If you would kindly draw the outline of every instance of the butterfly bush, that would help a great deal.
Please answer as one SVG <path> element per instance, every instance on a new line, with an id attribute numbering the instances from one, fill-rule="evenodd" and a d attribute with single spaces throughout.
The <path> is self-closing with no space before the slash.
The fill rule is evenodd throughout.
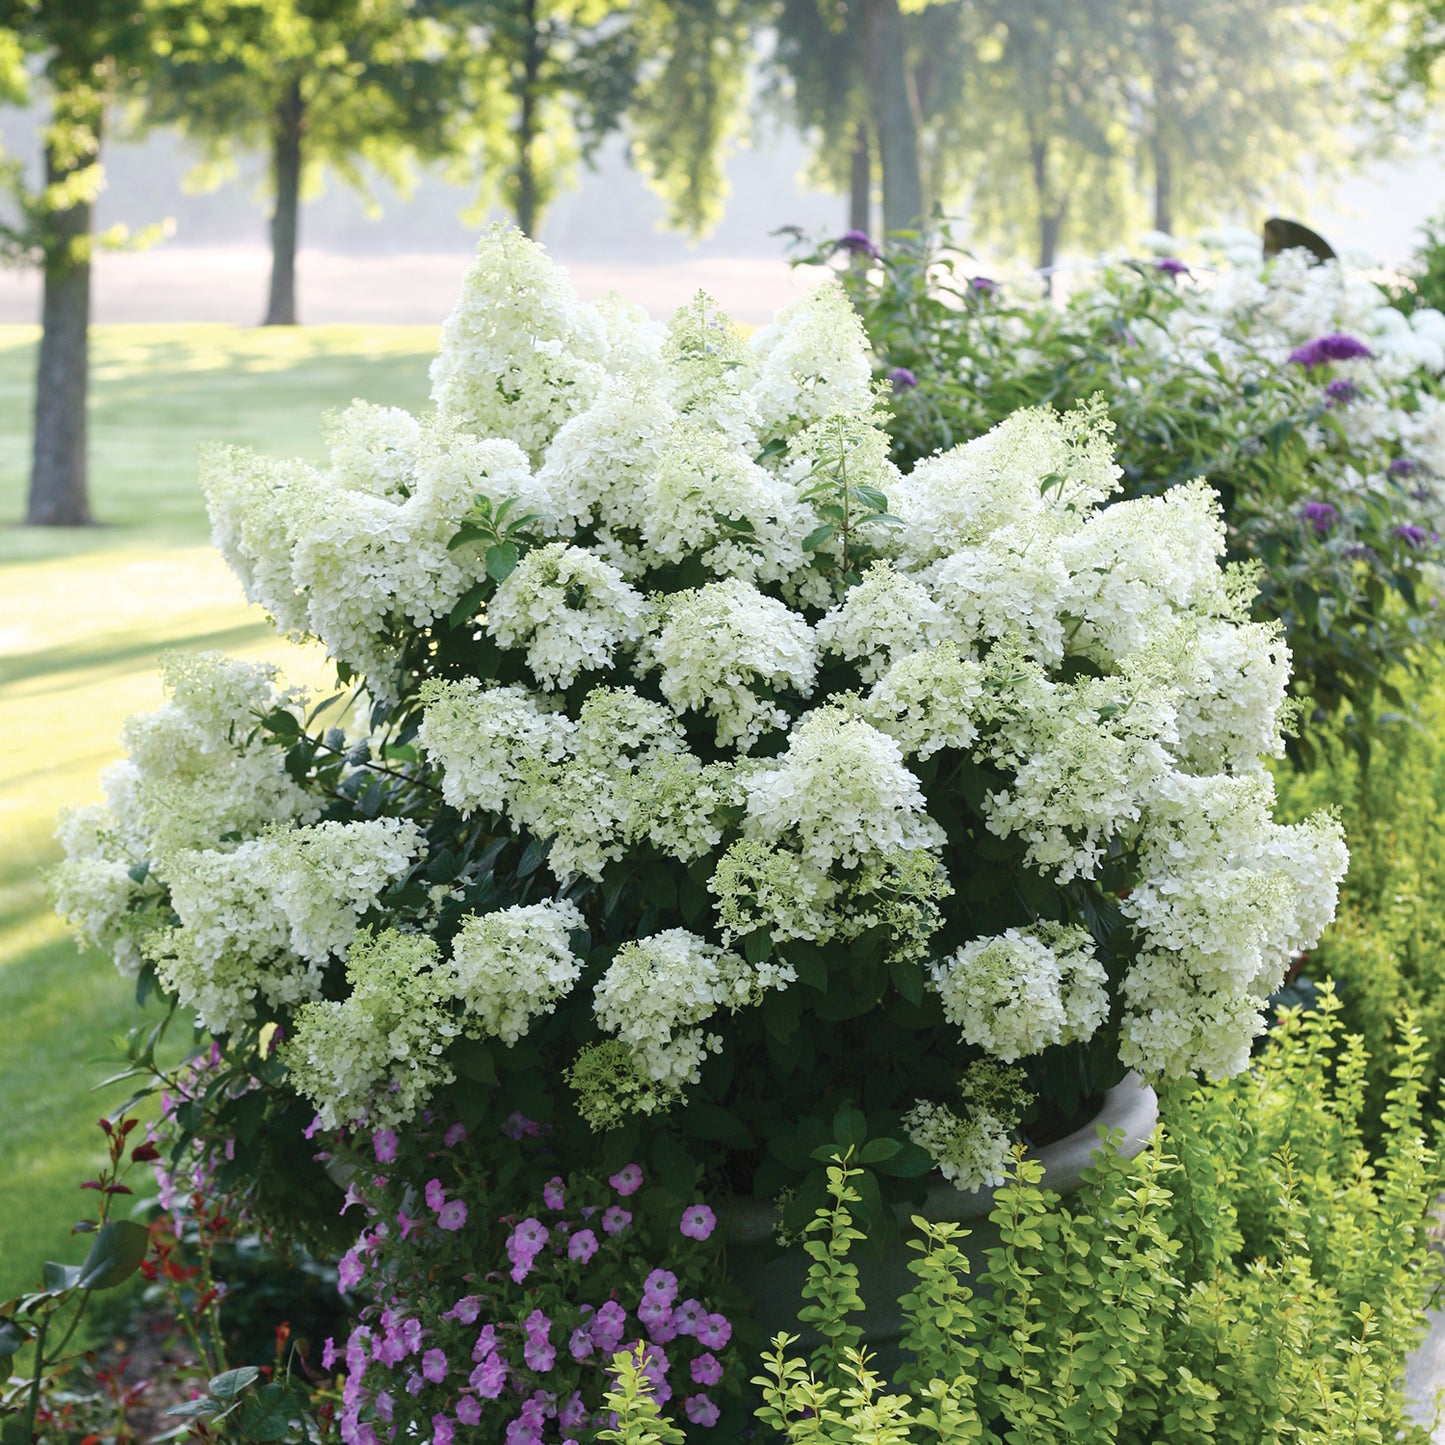
<path id="1" fill-rule="evenodd" d="M 890 385 L 892 457 L 911 475 L 950 465 L 956 443 L 981 438 L 1022 405 L 1034 400 L 1064 406 L 1102 394 L 1112 421 L 1125 498 L 1152 497 L 1205 480 L 1223 499 L 1225 559 L 1258 561 L 1265 568 L 1249 614 L 1261 624 L 1281 620 L 1294 664 L 1293 693 L 1316 723 L 1331 717 L 1360 728 L 1378 697 L 1400 708 L 1397 668 L 1419 664 L 1445 633 L 1438 595 L 1445 513 L 1445 316 L 1425 306 L 1404 314 L 1370 273 L 1296 249 L 1267 258 L 1254 234 L 1226 231 L 1200 237 L 1187 263 L 1174 254 L 1106 259 L 1069 277 L 1062 302 L 1024 281 L 1005 284 L 971 275 L 970 259 L 952 248 L 946 229 L 917 251 L 879 256 L 838 273 L 866 324 L 877 382 Z M 1129 599 L 1143 583 L 1117 562 L 1089 574 L 1074 557 L 1069 570 L 1109 589 L 1121 610 L 1111 623 L 1130 625 Z M 1212 566 L 1218 549 L 1181 531 L 1177 584 L 1192 565 Z M 1313 744 L 1308 728 L 1288 744 L 1295 763 L 1310 763 Z M 988 491 L 970 488 L 954 506 L 988 508 Z M 826 246 L 798 259 L 840 266 L 837 248 Z M 1043 597 L 1060 581 L 1039 571 L 1031 579 Z M 1171 253 L 1186 244 L 1155 235 L 1153 245 Z M 1116 655 L 1129 644 L 1119 637 L 1102 644 Z M 929 512 L 924 526 L 950 517 Z"/>
<path id="2" fill-rule="evenodd" d="M 703 1170 L 712 1189 L 782 1199 L 809 1217 L 820 1128 L 852 1108 L 873 1138 L 879 1200 L 915 1197 L 933 1165 L 964 1190 L 998 1178 L 1016 1132 L 1137 1070 L 1155 1079 L 1241 1070 L 1292 950 L 1309 947 L 1331 915 L 1347 857 L 1336 821 L 1274 822 L 1269 771 L 1295 715 L 1281 626 L 1251 617 L 1259 569 L 1220 562 L 1226 535 L 1216 494 L 1202 481 L 1126 501 L 1103 405 L 1022 409 L 979 437 L 901 471 L 889 455 L 887 396 L 872 384 L 867 337 L 839 282 L 828 279 L 747 339 L 703 297 L 662 327 L 619 305 L 585 305 L 539 248 L 511 230 L 487 235 L 444 332 L 427 415 L 356 403 L 327 422 L 331 462 L 319 468 L 225 449 L 210 454 L 203 479 L 218 546 L 281 631 L 325 645 L 342 691 L 319 703 L 282 689 L 272 673 L 211 656 L 169 665 L 162 711 L 130 723 L 104 806 L 69 815 L 55 890 L 75 929 L 213 1035 L 236 1097 L 267 1124 L 234 1131 L 242 1162 L 308 1130 L 308 1152 L 368 1129 L 402 1140 L 387 1187 L 421 1189 L 427 1162 L 410 1137 L 431 1111 L 490 1141 L 521 1115 L 545 1127 L 550 1174 L 641 1161 L 681 1196 Z M 313 1165 L 270 1171 L 273 1216 L 310 1209 L 326 1190 Z M 367 1267 L 384 1273 L 399 1229 L 393 1210 Z"/>

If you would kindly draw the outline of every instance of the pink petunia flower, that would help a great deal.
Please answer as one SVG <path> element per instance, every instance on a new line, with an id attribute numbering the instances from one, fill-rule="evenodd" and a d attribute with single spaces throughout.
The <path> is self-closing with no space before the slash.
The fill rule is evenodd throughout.
<path id="1" fill-rule="evenodd" d="M 452 1199 L 442 1206 L 438 1214 L 438 1227 L 445 1231 L 456 1231 L 462 1229 L 467 1220 L 467 1207 L 461 1199 Z"/>
<path id="2" fill-rule="evenodd" d="M 724 1373 L 723 1365 L 710 1353 L 704 1353 L 693 1360 L 690 1367 L 692 1378 L 697 1384 L 711 1387 L 720 1383 Z"/>
<path id="3" fill-rule="evenodd" d="M 565 1206 L 565 1195 L 564 1182 L 559 1176 L 553 1178 L 544 1186 L 543 1193 L 544 1202 L 549 1209 L 561 1211 Z"/>
<path id="4" fill-rule="evenodd" d="M 721 1313 L 713 1313 L 708 1315 L 703 1323 L 696 1331 L 696 1337 L 706 1350 L 716 1350 L 725 1347 L 731 1337 L 731 1324 Z"/>
<path id="5" fill-rule="evenodd" d="M 628 1163 L 617 1173 L 609 1177 L 609 1183 L 623 1197 L 629 1196 L 637 1191 L 643 1183 L 643 1176 L 640 1166 L 635 1163 Z"/>
<path id="6" fill-rule="evenodd" d="M 467 1130 L 465 1125 L 459 1122 L 455 1122 L 447 1128 L 444 1134 L 444 1146 L 449 1149 L 453 1148 L 467 1139 Z M 457 1415 L 460 1417 L 460 1410 Z"/>
<path id="7" fill-rule="evenodd" d="M 582 1229 L 572 1236 L 568 1243 L 568 1257 L 573 1261 L 585 1264 L 597 1253 L 599 1246 L 595 1233 L 590 1229 Z"/>
<path id="8" fill-rule="evenodd" d="M 395 1159 L 398 1145 L 398 1138 L 394 1131 L 386 1128 L 380 1128 L 373 1133 L 372 1140 L 375 1158 L 378 1163 L 389 1163 Z"/>
<path id="9" fill-rule="evenodd" d="M 424 1196 L 428 1207 L 435 1211 L 440 1211 L 446 1200 L 446 1193 L 439 1179 L 433 1177 L 425 1186 Z"/>
<path id="10" fill-rule="evenodd" d="M 714 1426 L 719 1418 L 719 1411 L 717 1406 L 707 1395 L 697 1394 L 686 1399 L 683 1408 L 688 1419 L 694 1424 L 707 1428 Z"/>
<path id="11" fill-rule="evenodd" d="M 688 1207 L 682 1214 L 679 1230 L 684 1236 L 700 1241 L 705 1240 L 710 1237 L 716 1225 L 716 1215 L 707 1205 L 699 1203 Z"/>
<path id="12" fill-rule="evenodd" d="M 482 1412 L 480 1403 L 475 1396 L 464 1394 L 459 1397 L 454 1408 L 457 1420 L 461 1424 L 467 1426 L 475 1426 L 480 1423 Z"/>
<path id="13" fill-rule="evenodd" d="M 604 1213 L 602 1223 L 603 1231 L 610 1236 L 618 1235 L 628 1228 L 632 1222 L 632 1216 L 630 1212 L 623 1209 L 619 1206 L 614 1205 L 609 1207 Z"/>
<path id="14" fill-rule="evenodd" d="M 424 1378 L 433 1383 L 441 1383 L 448 1371 L 448 1363 L 446 1355 L 441 1349 L 433 1348 L 425 1353 L 422 1360 L 421 1371 Z"/>

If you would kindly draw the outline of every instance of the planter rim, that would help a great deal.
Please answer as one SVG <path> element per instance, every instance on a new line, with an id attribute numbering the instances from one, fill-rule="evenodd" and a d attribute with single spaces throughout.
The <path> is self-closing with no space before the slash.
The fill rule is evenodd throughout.
<path id="1" fill-rule="evenodd" d="M 1154 1090 L 1132 1070 L 1122 1081 L 1105 1092 L 1099 1114 L 1075 1131 L 1040 1148 L 1028 1147 L 1027 1156 L 1045 1165 L 1041 1186 L 1062 1194 L 1075 1193 L 1101 1147 L 1100 1130 L 1119 1134 L 1118 1153 L 1125 1159 L 1136 1157 L 1152 1138 L 1158 1118 L 1158 1101 Z M 934 1221 L 957 1221 L 984 1218 L 994 1209 L 995 1186 L 963 1192 L 940 1178 L 930 1185 L 922 1210 L 905 1204 L 894 1206 L 901 1225 L 906 1225 L 912 1214 L 920 1212 Z M 740 1243 L 759 1243 L 774 1236 L 776 1209 L 770 1201 L 738 1196 L 727 1202 L 725 1223 L 730 1237 Z"/>

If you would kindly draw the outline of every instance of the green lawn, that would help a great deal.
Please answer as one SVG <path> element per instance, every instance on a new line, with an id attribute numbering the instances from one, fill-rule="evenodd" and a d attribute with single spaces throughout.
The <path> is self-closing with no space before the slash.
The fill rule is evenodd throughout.
<path id="1" fill-rule="evenodd" d="M 118 1099 L 89 1092 L 119 1058 L 114 1041 L 140 1017 L 106 959 L 80 956 L 50 909 L 39 871 L 57 856 L 51 833 L 57 808 L 98 798 L 97 773 L 117 755 L 116 738 L 124 716 L 159 703 L 156 657 L 172 647 L 213 648 L 282 662 L 294 678 L 319 678 L 323 659 L 280 643 L 208 544 L 204 509 L 195 480 L 197 447 L 208 440 L 248 444 L 269 452 L 320 459 L 320 416 L 356 397 L 418 409 L 426 405 L 427 365 L 436 345 L 435 328 L 335 327 L 287 331 L 198 326 L 110 326 L 94 332 L 90 446 L 92 507 L 103 526 L 83 529 L 27 529 L 12 524 L 24 511 L 35 329 L 0 326 L 0 601 L 0 1092 L 6 1106 L 0 1136 L 0 1300 L 30 1285 L 42 1259 L 79 1257 L 68 1230 L 86 1200 L 76 1185 L 93 1173 L 98 1159 L 96 1117 Z"/>

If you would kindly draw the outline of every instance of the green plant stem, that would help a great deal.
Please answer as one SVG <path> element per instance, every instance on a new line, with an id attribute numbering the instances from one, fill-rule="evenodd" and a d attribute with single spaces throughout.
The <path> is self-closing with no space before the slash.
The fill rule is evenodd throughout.
<path id="1" fill-rule="evenodd" d="M 35 1422 L 38 1414 L 45 1363 L 45 1345 L 50 1319 L 48 1314 L 41 1322 L 35 1343 L 35 1354 L 33 1372 L 21 1438 L 24 1445 L 33 1440 L 35 1432 Z"/>

